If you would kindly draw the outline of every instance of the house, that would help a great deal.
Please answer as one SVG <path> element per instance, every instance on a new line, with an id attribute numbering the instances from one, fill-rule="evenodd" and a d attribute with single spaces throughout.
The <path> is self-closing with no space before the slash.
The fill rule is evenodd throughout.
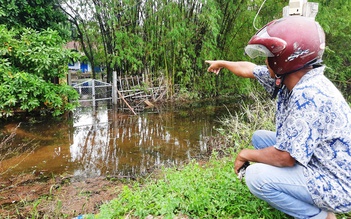
<path id="1" fill-rule="evenodd" d="M 87 62 L 83 62 L 78 60 L 74 63 L 69 63 L 68 67 L 70 68 L 68 69 L 74 72 L 80 71 L 82 73 L 88 73 L 92 72 L 92 69 L 90 64 L 87 60 Z M 82 51 L 80 49 L 80 43 L 77 41 L 71 41 L 66 44 L 66 48 L 74 51 L 78 52 Z"/>

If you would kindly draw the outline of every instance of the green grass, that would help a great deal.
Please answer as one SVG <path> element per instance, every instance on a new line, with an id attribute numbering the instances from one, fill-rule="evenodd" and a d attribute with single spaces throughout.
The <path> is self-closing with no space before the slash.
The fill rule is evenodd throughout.
<path id="1" fill-rule="evenodd" d="M 289 218 L 280 212 L 271 208 L 269 205 L 253 196 L 249 191 L 243 181 L 238 180 L 233 170 L 233 161 L 230 157 L 220 158 L 214 156 L 205 164 L 201 165 L 197 162 L 192 162 L 180 169 L 174 168 L 163 169 L 161 174 L 155 179 L 150 179 L 142 184 L 136 183 L 131 187 L 125 187 L 118 197 L 110 202 L 101 206 L 101 212 L 94 218 L 124 218 L 127 216 L 134 218 L 144 218 L 149 215 L 156 216 L 162 216 L 162 218 L 173 218 L 179 215 L 185 215 L 189 218 L 280 218 Z"/>

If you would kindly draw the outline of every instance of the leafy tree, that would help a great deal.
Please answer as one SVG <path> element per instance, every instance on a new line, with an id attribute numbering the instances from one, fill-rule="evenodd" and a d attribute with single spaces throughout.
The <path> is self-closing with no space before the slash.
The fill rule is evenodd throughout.
<path id="1" fill-rule="evenodd" d="M 69 30 L 66 29 L 68 24 L 66 15 L 59 9 L 59 0 L 0 0 L 0 24 L 7 25 L 8 28 L 24 28 L 22 27 L 30 28 L 36 30 L 45 30 L 48 28 L 59 31 L 61 36 L 68 37 L 69 35 Z"/>
<path id="2" fill-rule="evenodd" d="M 135 43 L 141 43 L 139 34 L 134 35 L 129 26 L 135 21 L 134 16 L 129 13 L 125 13 L 130 11 L 128 8 L 129 0 L 125 4 L 123 1 L 105 0 L 95 0 L 87 1 L 79 0 L 75 1 L 63 0 L 62 2 L 61 9 L 69 16 L 69 20 L 77 31 L 77 36 L 82 46 L 82 48 L 87 58 L 92 65 L 93 77 L 95 78 L 94 66 L 100 65 L 106 67 L 107 79 L 109 83 L 112 79 L 112 72 L 115 70 L 121 75 L 122 70 L 125 66 L 129 59 L 136 60 L 138 52 L 136 52 L 137 49 L 143 47 L 135 47 Z M 132 45 L 127 48 L 126 49 L 125 45 Z M 134 69 L 137 63 L 133 63 Z M 134 18 L 131 22 L 130 17 Z M 125 39 L 122 37 L 128 37 Z"/>
<path id="3" fill-rule="evenodd" d="M 77 106 L 79 95 L 72 87 L 63 83 L 59 84 L 51 83 L 57 79 L 65 79 L 68 68 L 68 60 L 75 59 L 77 54 L 64 49 L 64 42 L 57 32 L 49 29 L 44 31 L 39 32 L 30 29 L 12 30 L 8 30 L 5 25 L 0 25 L 0 31 L 2 34 L 0 38 L 0 117 L 5 117 L 13 115 L 13 113 L 18 111 L 48 113 L 57 116 L 67 111 L 73 110 Z"/>

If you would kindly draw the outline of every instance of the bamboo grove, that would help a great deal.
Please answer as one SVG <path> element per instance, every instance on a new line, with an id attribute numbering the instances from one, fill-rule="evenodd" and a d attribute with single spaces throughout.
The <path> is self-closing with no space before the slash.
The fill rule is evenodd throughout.
<path id="1" fill-rule="evenodd" d="M 103 66 L 108 83 L 112 80 L 112 72 L 115 71 L 121 76 L 146 73 L 150 80 L 155 80 L 161 76 L 165 78 L 172 93 L 177 85 L 181 90 L 193 93 L 195 97 L 206 97 L 224 94 L 248 92 L 253 85 L 251 81 L 234 77 L 230 74 L 225 72 L 217 77 L 206 72 L 207 67 L 204 61 L 210 59 L 243 60 L 253 61 L 259 64 L 264 64 L 263 60 L 249 60 L 244 53 L 244 48 L 249 39 L 258 29 L 271 20 L 282 17 L 282 8 L 289 4 L 289 0 L 283 0 L 277 1 L 267 0 L 259 10 L 264 0 L 110 0 L 60 0 L 57 8 L 66 14 L 71 24 L 72 38 L 81 42 L 86 60 L 90 62 L 94 72 L 95 66 Z M 327 75 L 342 89 L 346 90 L 349 86 L 351 73 L 350 64 L 351 51 L 350 40 L 351 5 L 349 1 L 339 0 L 312 0 L 319 3 L 319 12 L 316 19 L 323 27 L 327 35 L 327 50 L 324 57 L 325 64 L 328 66 Z M 93 77 L 98 77 L 97 73 L 93 72 Z"/>

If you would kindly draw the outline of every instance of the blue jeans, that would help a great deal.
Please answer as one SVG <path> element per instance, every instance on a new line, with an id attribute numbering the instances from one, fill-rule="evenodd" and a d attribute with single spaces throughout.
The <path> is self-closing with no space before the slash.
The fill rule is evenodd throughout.
<path id="1" fill-rule="evenodd" d="M 275 208 L 295 218 L 303 219 L 307 218 L 320 219 L 325 219 L 327 216 L 327 212 L 318 208 L 314 203 L 308 191 L 303 173 L 303 166 L 296 164 L 292 167 L 277 167 L 260 163 L 256 163 L 251 165 L 246 169 L 245 180 L 250 191 L 257 197 L 265 201 Z M 259 130 L 253 134 L 252 141 L 253 146 L 257 149 L 261 149 L 266 147 L 275 145 L 276 141 L 275 132 Z"/>

